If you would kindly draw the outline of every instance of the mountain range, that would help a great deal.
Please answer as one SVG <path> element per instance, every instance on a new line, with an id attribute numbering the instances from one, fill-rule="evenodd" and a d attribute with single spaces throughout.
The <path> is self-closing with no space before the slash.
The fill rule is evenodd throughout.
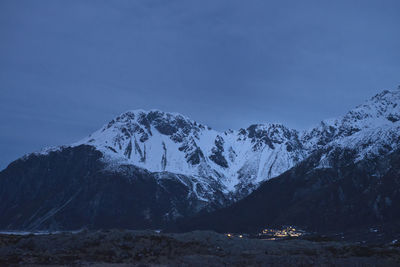
<path id="1" fill-rule="evenodd" d="M 333 229 L 357 224 L 361 221 L 372 223 L 390 218 L 394 220 L 399 201 L 399 168 L 398 161 L 400 138 L 400 90 L 392 91 L 385 90 L 338 118 L 323 121 L 310 129 L 299 131 L 280 124 L 256 124 L 237 130 L 217 131 L 194 121 L 181 114 L 164 112 L 157 110 L 134 110 L 123 113 L 87 137 L 71 145 L 49 148 L 25 156 L 13 162 L 0 173 L 0 229 L 62 229 L 122 227 L 127 228 L 161 228 L 180 218 L 196 218 L 182 221 L 181 229 L 213 228 L 217 230 L 252 230 L 265 224 L 295 223 L 317 229 Z M 334 223 L 335 214 L 349 219 L 347 223 Z"/>

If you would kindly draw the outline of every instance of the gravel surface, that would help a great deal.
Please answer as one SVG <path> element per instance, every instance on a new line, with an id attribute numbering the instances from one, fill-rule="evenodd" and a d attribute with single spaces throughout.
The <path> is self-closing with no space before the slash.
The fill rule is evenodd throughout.
<path id="1" fill-rule="evenodd" d="M 108 230 L 110 231 L 85 231 L 78 233 L 63 233 L 44 235 L 16 235 L 0 234 L 0 266 L 12 266 L 16 265 L 33 266 L 163 266 L 307 266 L 400 266 L 400 246 L 396 244 L 366 245 L 346 242 L 324 241 L 297 239 L 275 241 L 243 238 L 236 237 L 230 238 L 224 235 L 206 231 L 198 231 L 181 234 L 158 234 L 152 231 Z"/>

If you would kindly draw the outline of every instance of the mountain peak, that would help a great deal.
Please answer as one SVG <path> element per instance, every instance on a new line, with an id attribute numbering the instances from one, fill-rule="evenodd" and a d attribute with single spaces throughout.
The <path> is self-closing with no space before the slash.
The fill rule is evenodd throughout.
<path id="1" fill-rule="evenodd" d="M 391 100 L 400 101 L 400 88 L 399 88 L 395 90 L 384 90 L 381 92 L 377 94 L 370 99 L 372 101 L 384 101 Z"/>
<path id="2" fill-rule="evenodd" d="M 126 122 L 138 122 L 136 121 L 143 122 L 144 120 L 148 120 L 150 122 L 157 120 L 165 120 L 169 121 L 176 120 L 185 121 L 188 123 L 195 124 L 195 122 L 191 119 L 184 115 L 176 112 L 167 112 L 156 109 L 145 110 L 141 109 L 136 109 L 134 110 L 129 110 L 123 113 L 116 117 L 113 121 Z"/>
<path id="3" fill-rule="evenodd" d="M 365 102 L 347 113 L 343 118 L 343 122 L 360 124 L 365 127 L 376 127 L 381 125 L 394 123 L 400 120 L 400 90 L 388 91 L 390 90 L 385 90 L 380 93 L 374 96 Z"/>
<path id="4" fill-rule="evenodd" d="M 157 109 L 143 110 L 145 109 L 136 109 L 134 110 L 129 110 L 121 114 L 120 116 L 127 116 L 131 115 L 140 116 L 151 116 L 169 118 L 177 118 L 189 121 L 193 121 L 193 120 L 182 114 L 177 112 L 168 112 Z"/>
<path id="5" fill-rule="evenodd" d="M 136 110 L 130 110 L 123 113 L 118 116 L 105 125 L 101 130 L 103 132 L 111 128 L 128 133 L 127 135 L 130 136 L 135 132 L 145 133 L 147 135 L 151 135 L 154 129 L 164 135 L 173 135 L 179 132 L 183 133 L 187 136 L 191 131 L 197 132 L 203 129 L 211 129 L 211 128 L 198 123 L 179 113 L 173 112 L 166 112 L 155 109 L 147 110 L 138 109 Z"/>

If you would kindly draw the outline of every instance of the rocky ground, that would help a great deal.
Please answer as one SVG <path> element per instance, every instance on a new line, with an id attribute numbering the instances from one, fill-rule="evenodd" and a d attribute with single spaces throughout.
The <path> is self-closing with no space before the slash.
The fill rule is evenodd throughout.
<path id="1" fill-rule="evenodd" d="M 400 243 L 374 244 L 367 244 L 333 241 L 325 238 L 309 237 L 298 239 L 274 240 L 276 241 L 234 237 L 230 238 L 224 235 L 206 231 L 199 231 L 181 234 L 160 234 L 153 231 L 141 231 L 112 230 L 108 231 L 84 231 L 77 233 L 65 233 L 42 235 L 20 235 L 0 234 L 0 266 L 12 266 L 16 265 L 35 266 L 120 266 L 311 266 L 400 266 Z"/>

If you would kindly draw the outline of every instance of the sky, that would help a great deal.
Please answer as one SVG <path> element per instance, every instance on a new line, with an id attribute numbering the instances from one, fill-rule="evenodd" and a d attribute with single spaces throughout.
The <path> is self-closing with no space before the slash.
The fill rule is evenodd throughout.
<path id="1" fill-rule="evenodd" d="M 114 1 L 0 0 L 0 169 L 24 154 L 39 150 L 44 147 L 72 143 L 85 137 L 122 112 L 133 109 L 155 109 L 178 112 L 218 130 L 238 129 L 254 123 L 279 122 L 296 129 L 310 128 L 323 119 L 339 116 L 384 89 L 395 89 L 400 83 L 400 1 L 396 0 L 314 0 L 297 1 L 237 0 L 120 0 Z"/>

